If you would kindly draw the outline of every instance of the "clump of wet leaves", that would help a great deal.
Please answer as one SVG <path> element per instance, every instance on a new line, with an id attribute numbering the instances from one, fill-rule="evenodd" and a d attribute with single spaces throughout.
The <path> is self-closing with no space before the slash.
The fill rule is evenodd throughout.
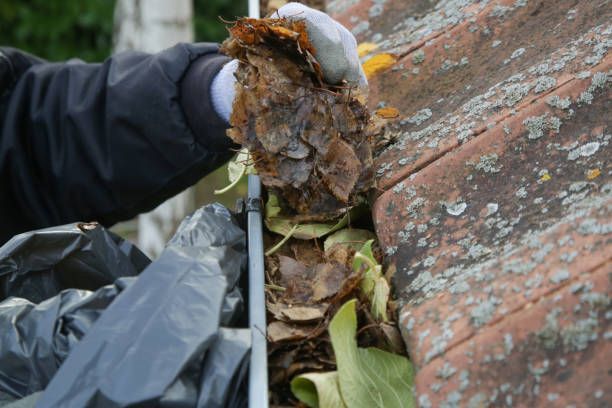
<path id="1" fill-rule="evenodd" d="M 330 235 L 325 239 L 321 248 L 316 240 L 291 239 L 275 253 L 266 257 L 266 270 L 267 276 L 266 299 L 268 314 L 269 370 L 272 405 L 297 404 L 296 398 L 310 406 L 356 406 L 345 400 L 346 405 L 336 405 L 336 399 L 344 400 L 340 387 L 348 380 L 348 388 L 363 380 L 358 374 L 347 377 L 347 373 L 360 369 L 354 365 L 367 364 L 359 359 L 347 362 L 346 356 L 353 354 L 353 348 L 359 346 L 357 354 L 361 355 L 372 364 L 397 364 L 401 369 L 385 382 L 393 383 L 398 394 L 407 396 L 402 403 L 391 405 L 401 407 L 411 406 L 411 368 L 407 359 L 401 355 L 405 353 L 403 342 L 395 324 L 387 318 L 395 314 L 387 292 L 384 298 L 374 296 L 377 279 L 387 279 L 381 274 L 380 253 L 373 241 L 374 234 L 367 229 L 345 228 Z M 339 317 L 341 311 L 349 302 L 353 311 L 344 313 Z M 336 329 L 331 328 L 338 319 L 344 322 L 336 324 Z M 331 391 L 333 399 L 327 399 Z M 273 241 L 278 238 L 267 237 Z M 377 347 L 365 349 L 360 347 Z"/>
<path id="2" fill-rule="evenodd" d="M 353 88 L 348 86 L 325 84 L 303 21 L 296 19 L 256 19 L 242 18 L 229 28 L 230 36 L 223 44 L 222 51 L 240 61 L 236 74 L 236 92 L 228 135 L 245 149 L 230 167 L 230 181 L 234 183 L 245 174 L 256 172 L 267 189 L 265 224 L 269 232 L 266 244 L 266 304 L 268 315 L 269 380 L 272 406 L 303 404 L 322 407 L 408 407 L 412 406 L 411 380 L 412 372 L 399 332 L 391 318 L 395 316 L 388 281 L 380 264 L 381 255 L 370 230 L 355 228 L 354 221 L 368 211 L 365 198 L 374 185 L 372 153 L 375 137 L 380 131 L 380 123 L 372 119 Z M 366 379 L 372 369 L 393 374 L 379 374 L 380 382 Z M 387 110 L 382 117 L 397 117 L 398 113 Z M 359 396 L 362 392 L 375 396 L 375 400 Z"/>
<path id="3" fill-rule="evenodd" d="M 256 19 L 242 18 L 229 28 L 230 36 L 222 45 L 222 51 L 240 61 L 236 74 L 237 86 L 228 134 L 233 140 L 248 149 L 254 166 L 264 185 L 278 196 L 283 207 L 298 220 L 327 220 L 340 215 L 348 207 L 353 205 L 374 186 L 374 177 L 372 155 L 372 136 L 376 131 L 366 107 L 356 98 L 356 90 L 346 85 L 335 86 L 325 83 L 303 21 L 286 19 Z"/>

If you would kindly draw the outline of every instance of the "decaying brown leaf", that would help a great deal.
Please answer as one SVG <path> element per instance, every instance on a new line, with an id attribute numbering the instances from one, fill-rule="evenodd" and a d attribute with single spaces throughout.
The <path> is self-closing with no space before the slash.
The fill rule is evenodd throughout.
<path id="1" fill-rule="evenodd" d="M 388 349 L 396 354 L 406 354 L 406 349 L 400 332 L 396 325 L 392 325 L 387 323 L 380 323 L 380 328 L 384 335 Z"/>
<path id="2" fill-rule="evenodd" d="M 335 262 L 330 262 L 317 265 L 315 271 L 315 277 L 312 283 L 313 290 L 312 299 L 315 303 L 316 302 L 329 298 L 337 294 L 350 272 L 346 266 Z"/>
<path id="3" fill-rule="evenodd" d="M 288 307 L 283 309 L 281 313 L 289 320 L 296 323 L 301 322 L 310 322 L 323 319 L 326 308 L 321 306 L 297 306 L 295 307 Z"/>
<path id="4" fill-rule="evenodd" d="M 338 293 L 347 278 L 350 274 L 350 270 L 346 265 L 333 261 L 307 266 L 289 257 L 285 256 L 279 255 L 279 284 L 286 289 L 279 299 L 288 304 L 315 304 L 325 299 L 332 297 Z"/>
<path id="5" fill-rule="evenodd" d="M 284 302 L 292 304 L 295 303 L 303 303 L 309 301 L 312 295 L 312 289 L 311 282 L 314 277 L 314 268 L 308 267 L 287 256 L 279 256 L 279 284 L 287 289 L 282 295 L 281 298 Z"/>
<path id="6" fill-rule="evenodd" d="M 244 18 L 237 21 L 230 29 L 230 38 L 223 43 L 222 51 L 241 62 L 236 73 L 237 80 L 236 93 L 228 134 L 232 139 L 249 150 L 263 184 L 283 198 L 289 212 L 300 214 L 315 214 L 320 218 L 327 218 L 357 201 L 359 195 L 369 191 L 374 185 L 372 166 L 372 139 L 369 114 L 365 106 L 356 99 L 356 90 L 346 86 L 327 85 L 322 77 L 320 67 L 314 56 L 315 52 L 308 38 L 304 23 L 298 20 L 276 19 L 252 19 Z"/>
<path id="7" fill-rule="evenodd" d="M 313 331 L 314 327 L 300 325 L 287 323 L 280 321 L 274 321 L 267 326 L 267 335 L 271 342 L 278 342 L 302 339 L 306 338 L 311 331 Z"/>

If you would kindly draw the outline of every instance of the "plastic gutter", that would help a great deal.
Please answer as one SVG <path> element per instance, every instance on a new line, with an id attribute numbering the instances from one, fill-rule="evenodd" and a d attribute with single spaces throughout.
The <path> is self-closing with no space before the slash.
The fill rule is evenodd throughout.
<path id="1" fill-rule="evenodd" d="M 255 175 L 248 175 L 248 193 L 246 205 L 247 217 L 248 261 L 249 293 L 249 325 L 251 332 L 252 341 L 249 370 L 248 402 L 250 407 L 267 408 L 269 404 L 268 394 L 267 352 L 266 323 L 266 311 L 264 285 L 265 284 L 262 212 L 261 185 L 259 177 Z"/>
<path id="2" fill-rule="evenodd" d="M 249 278 L 249 324 L 252 340 L 249 371 L 248 406 L 254 408 L 265 408 L 269 407 L 267 361 L 266 310 L 264 286 L 265 281 L 263 235 L 261 185 L 260 178 L 256 175 L 248 175 L 248 189 L 246 206 L 247 216 L 248 268 Z M 248 0 L 248 13 L 250 18 L 260 18 L 260 0 Z"/>

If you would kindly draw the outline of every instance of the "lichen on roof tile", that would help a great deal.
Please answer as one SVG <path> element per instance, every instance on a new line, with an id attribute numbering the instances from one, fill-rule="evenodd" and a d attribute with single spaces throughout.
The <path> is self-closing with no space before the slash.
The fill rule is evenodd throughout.
<path id="1" fill-rule="evenodd" d="M 612 27 L 609 14 L 597 2 L 497 0 L 493 1 L 441 0 L 436 2 L 412 0 L 337 0 L 330 2 L 341 21 L 353 29 L 360 24 L 359 41 L 376 40 L 377 52 L 393 52 L 399 59 L 393 68 L 370 79 L 370 107 L 383 102 L 400 110 L 405 116 L 387 125 L 385 138 L 392 142 L 377 156 L 380 194 L 373 209 L 376 230 L 388 264 L 396 267 L 393 283 L 398 298 L 400 327 L 410 355 L 417 367 L 416 392 L 421 406 L 486 405 L 513 404 L 519 406 L 592 406 L 612 395 L 603 361 L 612 359 L 609 306 L 612 217 L 612 178 L 609 118 Z"/>

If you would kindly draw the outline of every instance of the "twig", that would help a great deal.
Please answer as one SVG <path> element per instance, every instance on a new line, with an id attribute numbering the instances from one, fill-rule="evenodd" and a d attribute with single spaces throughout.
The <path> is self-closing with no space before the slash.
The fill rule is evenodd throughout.
<path id="1" fill-rule="evenodd" d="M 230 190 L 236 185 L 237 185 L 244 175 L 246 171 L 246 165 L 241 168 L 240 174 L 236 178 L 234 181 L 224 188 L 219 190 L 215 190 L 213 194 L 218 195 L 223 194 Z"/>
<path id="2" fill-rule="evenodd" d="M 358 336 L 363 332 L 369 329 L 374 327 L 378 327 L 379 326 L 378 323 L 373 323 L 366 325 L 362 327 L 357 331 L 356 335 Z"/>
<path id="3" fill-rule="evenodd" d="M 299 224 L 295 224 L 292 228 L 288 233 L 282 240 L 267 251 L 265 252 L 265 256 L 270 256 L 280 248 L 282 247 L 282 245 L 288 241 L 299 226 Z"/>
<path id="4" fill-rule="evenodd" d="M 287 289 L 281 286 L 274 284 L 265 284 L 264 286 L 269 289 L 283 292 L 287 290 Z"/>

